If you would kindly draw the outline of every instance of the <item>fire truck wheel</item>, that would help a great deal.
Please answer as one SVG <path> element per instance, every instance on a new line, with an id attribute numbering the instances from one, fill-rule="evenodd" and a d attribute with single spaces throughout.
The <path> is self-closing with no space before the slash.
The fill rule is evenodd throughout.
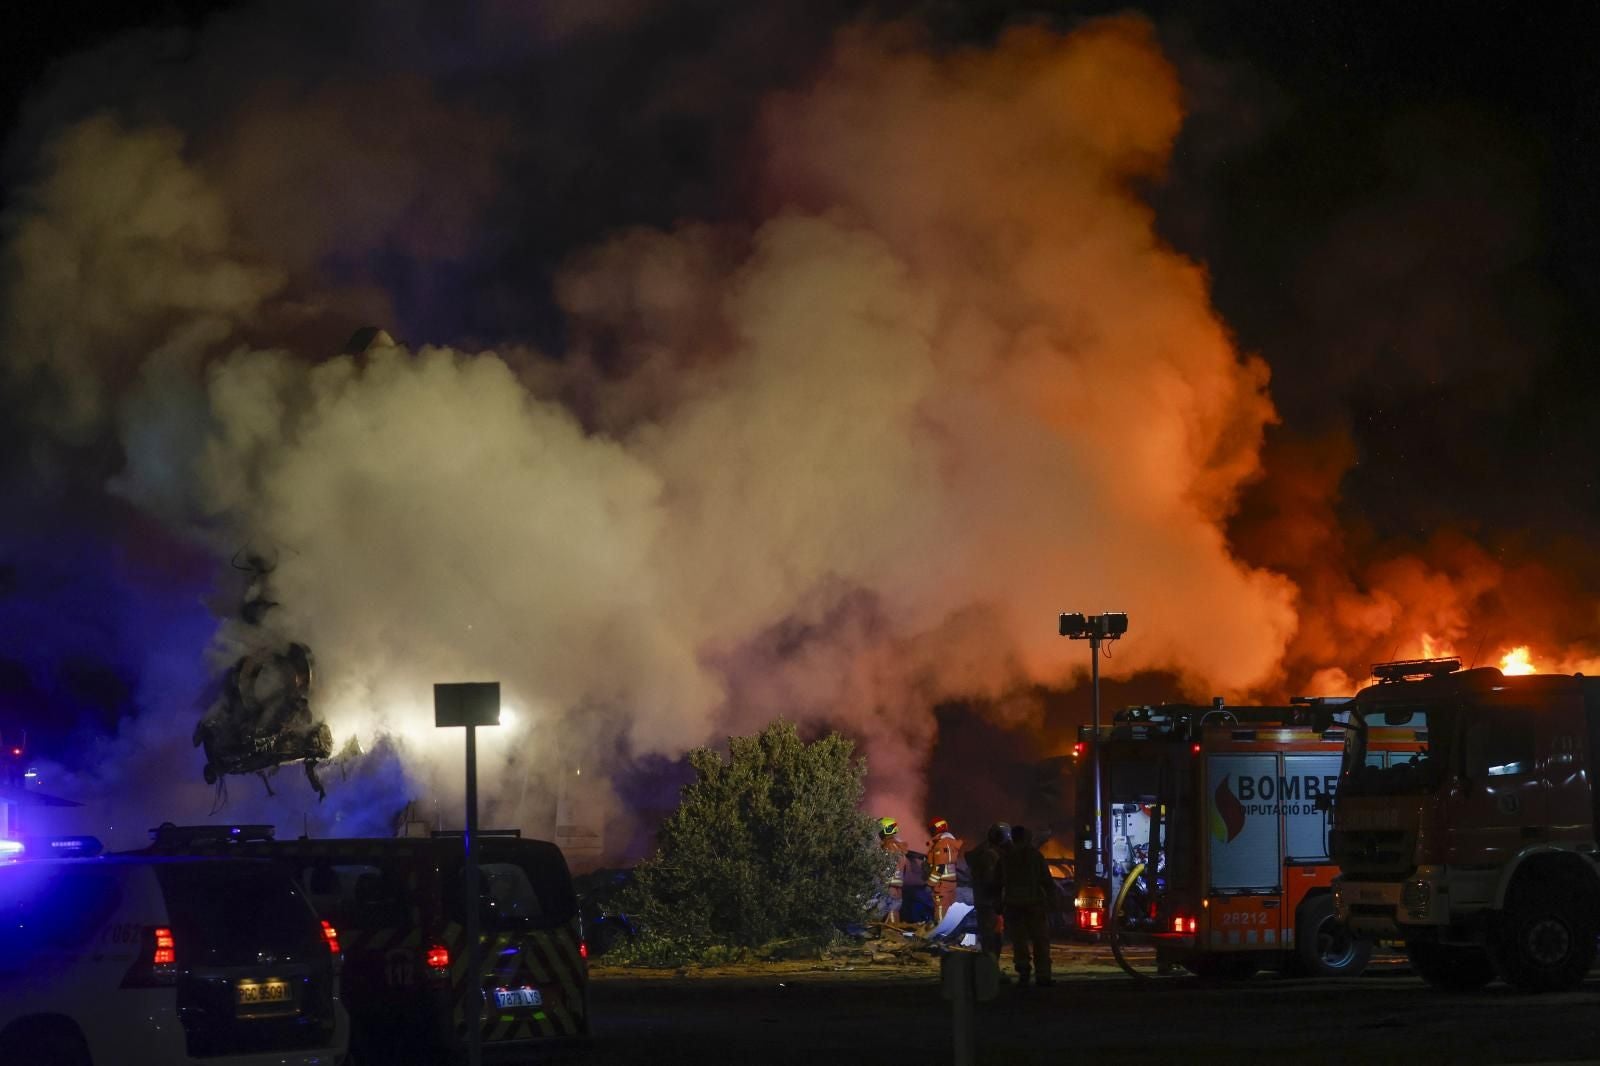
<path id="1" fill-rule="evenodd" d="M 1204 980 L 1239 981 L 1250 979 L 1261 967 L 1253 952 L 1232 954 L 1204 954 L 1185 960 L 1183 964 L 1194 975 Z"/>
<path id="2" fill-rule="evenodd" d="M 1567 990 L 1581 982 L 1595 960 L 1596 950 L 1594 922 L 1570 895 L 1541 888 L 1524 887 L 1512 895 L 1492 937 L 1491 948 L 1494 965 L 1506 982 L 1521 991 L 1542 992 Z"/>
<path id="3" fill-rule="evenodd" d="M 1307 977 L 1359 976 L 1366 968 L 1372 954 L 1372 942 L 1354 937 L 1337 918 L 1331 894 L 1319 894 L 1309 898 L 1300 907 L 1296 922 L 1296 969 Z"/>
<path id="4" fill-rule="evenodd" d="M 1421 942 L 1407 942 L 1406 951 L 1413 970 L 1431 987 L 1450 992 L 1473 992 L 1482 988 L 1495 978 L 1496 973 L 1487 951 L 1477 948 Z"/>

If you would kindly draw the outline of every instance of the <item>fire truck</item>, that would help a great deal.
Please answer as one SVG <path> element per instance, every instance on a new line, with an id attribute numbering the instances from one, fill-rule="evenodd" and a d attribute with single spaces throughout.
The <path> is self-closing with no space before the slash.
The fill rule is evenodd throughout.
<path id="1" fill-rule="evenodd" d="M 1339 913 L 1356 933 L 1404 941 L 1415 972 L 1435 987 L 1459 992 L 1479 989 L 1498 976 L 1522 991 L 1566 989 L 1581 981 L 1593 963 L 1600 924 L 1600 794 L 1593 786 L 1594 761 L 1600 750 L 1600 679 L 1573 675 L 1506 676 L 1493 667 L 1462 670 L 1455 658 L 1381 663 L 1373 669 L 1377 680 L 1346 705 L 1345 748 L 1331 837 L 1331 853 L 1342 871 L 1333 891 Z M 1420 759 L 1395 765 L 1376 754 L 1395 733 L 1407 733 L 1422 743 Z"/>
<path id="2" fill-rule="evenodd" d="M 1264 968 L 1311 976 L 1353 976 L 1363 972 L 1372 951 L 1372 941 L 1354 936 L 1336 916 L 1330 887 L 1336 872 L 1327 852 L 1328 810 L 1319 798 L 1335 793 L 1346 735 L 1335 723 L 1339 700 L 1301 700 L 1288 706 L 1225 706 L 1220 699 L 1212 704 L 1135 707 L 1119 712 L 1097 740 L 1089 728 L 1079 734 L 1091 758 L 1101 759 L 1102 796 L 1096 805 L 1092 773 L 1079 775 L 1077 925 L 1083 933 L 1108 932 L 1126 943 L 1154 944 L 1163 970 L 1177 964 L 1203 977 L 1241 980 Z M 1104 856 L 1096 854 L 1096 840 L 1107 841 Z"/>

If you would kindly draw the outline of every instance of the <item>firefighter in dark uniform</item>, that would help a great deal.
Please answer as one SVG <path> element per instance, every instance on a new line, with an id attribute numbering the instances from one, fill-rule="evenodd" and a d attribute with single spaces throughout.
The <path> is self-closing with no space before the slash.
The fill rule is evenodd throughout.
<path id="1" fill-rule="evenodd" d="M 966 855 L 970 873 L 980 949 L 998 959 L 1001 952 L 1001 938 L 999 924 L 1002 906 L 1002 877 L 1001 864 L 1004 852 L 1010 841 L 1010 828 L 1004 823 L 997 823 L 989 828 L 985 841 Z"/>
<path id="2" fill-rule="evenodd" d="M 905 878 L 908 863 L 907 846 L 898 835 L 898 824 L 893 818 L 883 817 L 878 820 L 880 845 L 884 851 L 893 857 L 895 865 L 887 883 L 889 902 L 889 909 L 885 920 L 890 923 L 898 923 L 901 918 Z"/>
<path id="3" fill-rule="evenodd" d="M 1031 842 L 1031 835 L 1025 826 L 1014 826 L 1011 835 L 1011 843 L 1004 853 L 1001 863 L 1005 924 L 1012 941 L 1014 965 L 1019 983 L 1025 986 L 1037 967 L 1037 984 L 1044 987 L 1053 984 L 1048 925 L 1048 908 L 1055 890 L 1042 854 Z"/>

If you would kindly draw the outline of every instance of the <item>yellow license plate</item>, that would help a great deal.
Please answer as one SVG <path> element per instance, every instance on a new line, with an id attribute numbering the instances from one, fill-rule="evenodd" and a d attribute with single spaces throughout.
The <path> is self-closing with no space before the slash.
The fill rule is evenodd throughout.
<path id="1" fill-rule="evenodd" d="M 291 997 L 290 985 L 282 980 L 266 980 L 264 981 L 240 981 L 237 986 L 237 1002 L 242 1005 L 249 1004 L 278 1003 L 287 1002 Z"/>

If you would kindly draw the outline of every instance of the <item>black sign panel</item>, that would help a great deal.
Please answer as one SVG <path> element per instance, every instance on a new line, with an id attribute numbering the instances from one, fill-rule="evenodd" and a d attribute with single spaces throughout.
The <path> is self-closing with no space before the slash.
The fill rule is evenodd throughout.
<path id="1" fill-rule="evenodd" d="M 494 726 L 499 724 L 500 708 L 500 687 L 498 682 L 436 683 L 434 689 L 436 727 Z"/>

